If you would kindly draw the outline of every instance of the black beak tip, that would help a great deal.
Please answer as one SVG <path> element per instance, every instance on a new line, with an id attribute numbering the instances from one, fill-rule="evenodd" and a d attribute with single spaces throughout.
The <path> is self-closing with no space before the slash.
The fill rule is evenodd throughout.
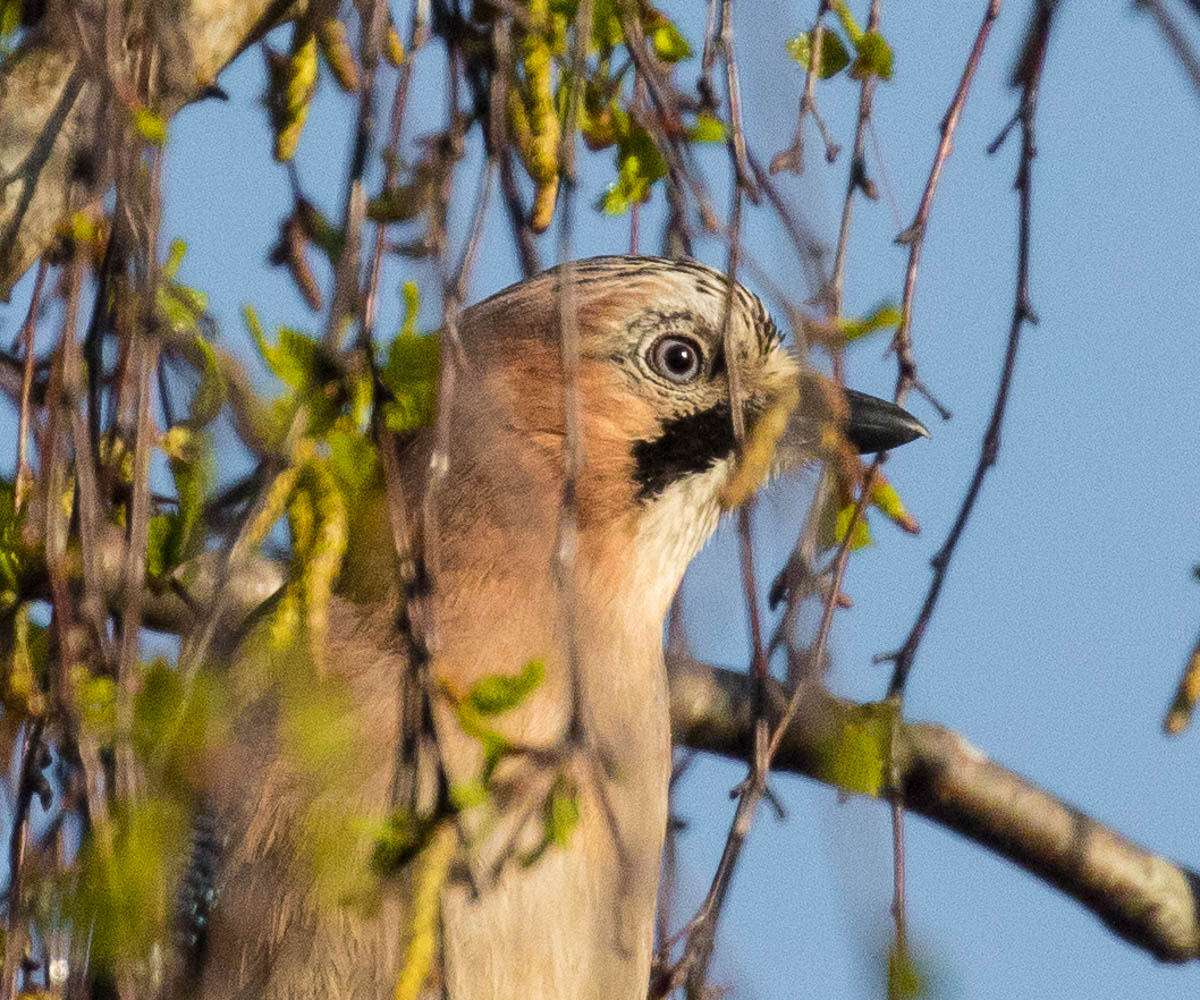
<path id="1" fill-rule="evenodd" d="M 930 432 L 920 421 L 905 410 L 892 402 L 851 390 L 845 390 L 849 413 L 845 431 L 847 438 L 860 454 L 877 453 L 895 448 L 921 437 L 930 438 Z"/>

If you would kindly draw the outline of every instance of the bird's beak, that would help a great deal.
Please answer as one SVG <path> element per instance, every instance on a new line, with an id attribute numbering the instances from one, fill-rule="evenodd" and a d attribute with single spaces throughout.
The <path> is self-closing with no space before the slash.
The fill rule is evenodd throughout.
<path id="1" fill-rule="evenodd" d="M 894 403 L 846 388 L 845 395 L 848 406 L 848 416 L 844 428 L 844 432 L 849 442 L 861 454 L 882 452 L 910 442 L 919 437 L 930 437 L 929 432 L 923 424 L 908 412 Z"/>
<path id="2" fill-rule="evenodd" d="M 720 497 L 721 508 L 728 510 L 741 504 L 759 487 L 770 472 L 780 474 L 799 468 L 835 448 L 827 434 L 836 424 L 847 441 L 860 453 L 882 452 L 930 434 L 923 424 L 902 408 L 891 402 L 851 390 L 843 390 L 823 375 L 809 371 L 800 373 L 799 381 L 780 391 L 774 406 L 758 414 L 758 422 L 745 447 L 739 450 L 737 464 Z"/>

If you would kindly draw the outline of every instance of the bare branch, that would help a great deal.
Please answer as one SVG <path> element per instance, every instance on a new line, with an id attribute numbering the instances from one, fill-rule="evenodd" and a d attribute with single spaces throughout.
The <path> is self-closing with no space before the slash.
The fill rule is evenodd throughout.
<path id="1" fill-rule="evenodd" d="M 943 727 L 922 723 L 900 723 L 892 747 L 896 775 L 907 808 L 1011 861 L 1084 904 L 1119 936 L 1165 961 L 1182 962 L 1200 959 L 1200 874 L 1140 847 L 1032 783 L 988 759 L 961 736 Z M 682 655 L 668 654 L 671 683 L 671 713 L 676 744 L 745 761 L 752 751 L 755 720 L 752 679 L 745 674 L 714 668 Z M 836 698 L 815 683 L 805 691 L 799 714 L 787 729 L 772 767 L 825 781 L 830 738 L 855 717 L 856 704 Z M 781 701 L 786 695 L 776 687 L 774 692 Z"/>
<path id="2" fill-rule="evenodd" d="M 1028 289 L 1032 204 L 1032 164 L 1036 154 L 1035 126 L 1038 96 L 1055 6 L 1052 0 L 1040 0 L 1026 50 L 1030 55 L 1022 57 L 1014 81 L 1022 90 L 1018 110 L 989 147 L 989 153 L 994 153 L 1015 125 L 1021 127 L 1021 146 L 1015 184 L 1018 194 L 1018 257 L 1011 322 L 1000 380 L 974 472 L 954 522 L 943 544 L 931 559 L 933 577 L 917 617 L 901 648 L 893 653 L 877 658 L 878 662 L 892 661 L 894 668 L 889 687 L 889 697 L 901 697 L 916 654 L 939 598 L 949 564 L 973 511 L 987 473 L 996 462 L 1022 330 L 1026 322 L 1036 324 L 1037 319 L 1030 303 Z"/>
<path id="3" fill-rule="evenodd" d="M 913 302 L 921 254 L 933 200 L 944 166 L 953 150 L 953 138 L 963 112 L 967 97 L 993 24 L 1000 12 L 1001 0 L 989 0 L 982 21 L 953 97 L 940 125 L 941 136 L 924 191 L 913 221 L 907 229 L 896 237 L 896 243 L 908 244 L 909 250 L 901 310 L 901 320 L 892 339 L 899 367 L 895 396 L 897 402 L 902 403 L 910 388 L 919 388 L 916 363 L 912 350 L 911 330 Z M 943 419 L 949 415 L 943 412 Z"/>
<path id="4" fill-rule="evenodd" d="M 1200 60 L 1173 14 L 1160 0 L 1135 0 L 1135 8 L 1148 11 L 1155 20 L 1161 33 L 1179 62 L 1187 74 L 1196 92 L 1200 97 Z"/>

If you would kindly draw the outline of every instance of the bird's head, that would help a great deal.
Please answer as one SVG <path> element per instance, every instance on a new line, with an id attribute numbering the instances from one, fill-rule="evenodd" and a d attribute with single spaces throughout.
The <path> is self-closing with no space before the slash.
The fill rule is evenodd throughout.
<path id="1" fill-rule="evenodd" d="M 577 388 L 581 458 L 577 484 L 581 553 L 595 564 L 652 583 L 663 609 L 688 563 L 715 528 L 720 512 L 719 498 L 734 468 L 737 449 L 730 400 L 733 381 L 747 434 L 752 435 L 763 417 L 794 403 L 773 468 L 777 471 L 814 457 L 823 422 L 839 419 L 850 441 L 868 452 L 895 446 L 926 432 L 899 406 L 851 393 L 844 408 L 792 354 L 761 300 L 737 283 L 730 297 L 727 276 L 699 262 L 636 256 L 585 259 L 517 284 L 469 310 L 464 317 L 464 347 L 486 373 L 486 396 L 505 399 L 505 427 L 538 447 L 549 468 L 562 469 L 565 434 L 561 334 L 564 308 L 574 315 L 579 358 L 573 379 Z M 731 350 L 726 350 L 726 313 L 730 311 Z"/>

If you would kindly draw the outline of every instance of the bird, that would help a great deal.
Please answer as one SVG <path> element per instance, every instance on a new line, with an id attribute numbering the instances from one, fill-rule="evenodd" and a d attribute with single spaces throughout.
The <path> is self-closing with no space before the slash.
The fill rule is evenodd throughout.
<path id="1" fill-rule="evenodd" d="M 439 956 L 423 994 L 461 1000 L 641 1000 L 648 988 L 672 757 L 663 622 L 686 569 L 719 524 L 724 489 L 739 462 L 730 381 L 748 436 L 783 399 L 801 399 L 776 450 L 773 473 L 811 461 L 827 420 L 835 419 L 860 452 L 892 448 L 926 433 L 919 421 L 894 404 L 855 392 L 831 408 L 757 296 L 721 272 L 691 259 L 606 255 L 548 269 L 463 310 L 453 331 L 458 355 L 442 453 L 431 430 L 395 443 L 396 464 L 405 495 L 418 501 L 437 473 L 431 519 L 411 518 L 416 547 L 437 553 L 422 595 L 436 640 L 429 652 L 427 724 L 437 774 L 406 778 L 436 798 L 487 783 L 488 800 L 463 809 L 452 826 L 455 860 L 439 890 Z M 322 724 L 342 732 L 349 750 L 326 781 L 310 782 L 288 754 L 289 732 L 278 689 L 247 699 L 210 792 L 219 833 L 207 840 L 206 864 L 215 872 L 196 996 L 300 1000 L 392 996 L 412 932 L 411 880 L 398 892 L 354 896 L 371 866 L 372 834 L 395 810 L 398 748 L 406 739 L 401 679 L 412 675 L 414 651 L 403 596 L 393 591 L 364 600 L 334 596 L 325 653 L 329 709 Z M 492 678 L 524 676 L 536 682 L 507 708 L 487 717 L 485 738 L 464 719 L 463 700 Z M 311 840 L 338 830 L 348 839 L 335 847 L 333 894 L 311 864 Z M 577 360 L 563 367 L 563 296 L 572 312 Z M 561 808 L 566 820 L 547 844 L 547 809 Z M 506 750 L 493 772 L 487 741 Z"/>

